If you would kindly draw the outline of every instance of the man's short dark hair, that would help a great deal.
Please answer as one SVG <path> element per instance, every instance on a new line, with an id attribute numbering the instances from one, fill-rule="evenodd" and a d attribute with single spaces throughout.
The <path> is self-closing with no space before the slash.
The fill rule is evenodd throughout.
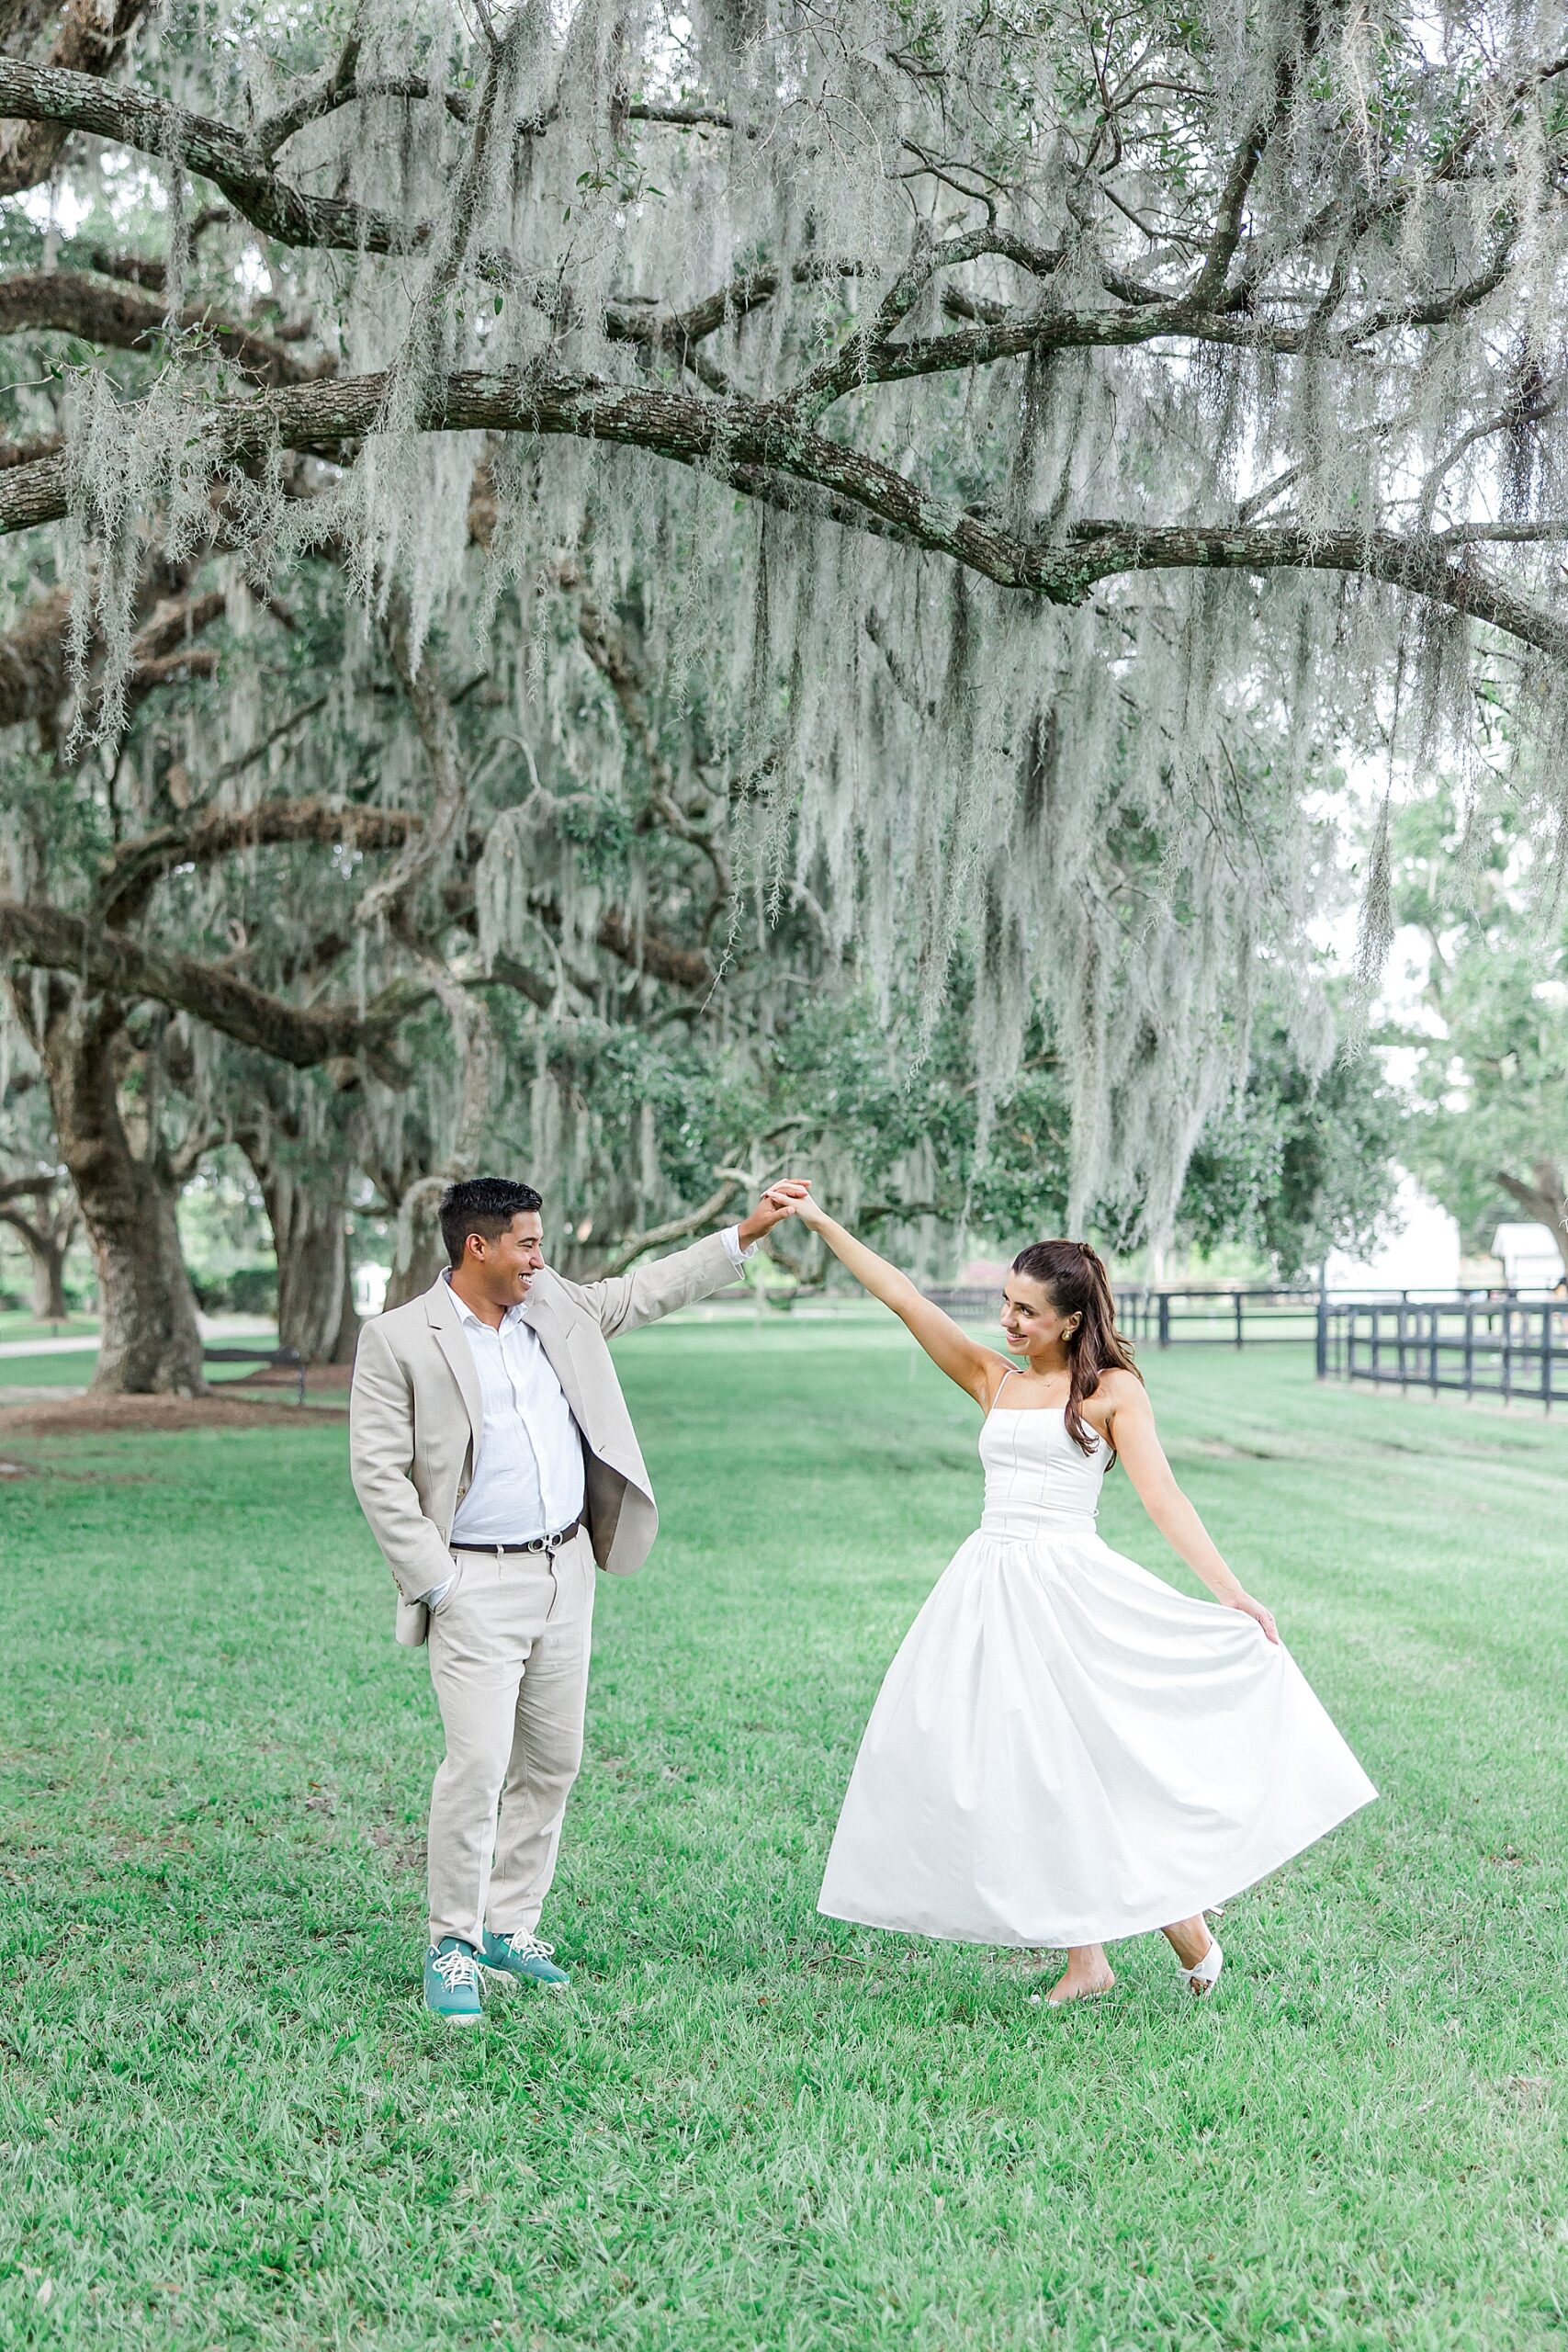
<path id="1" fill-rule="evenodd" d="M 463 1258 L 467 1238 L 473 1233 L 491 1242 L 499 1239 L 509 1228 L 515 1216 L 542 1209 L 541 1194 L 526 1182 L 493 1177 L 481 1177 L 457 1182 L 446 1189 L 439 1204 L 438 1220 L 451 1266 L 456 1269 Z"/>

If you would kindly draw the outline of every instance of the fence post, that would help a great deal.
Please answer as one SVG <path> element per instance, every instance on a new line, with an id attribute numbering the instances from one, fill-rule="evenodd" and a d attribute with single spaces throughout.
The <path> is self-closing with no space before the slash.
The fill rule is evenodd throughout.
<path id="1" fill-rule="evenodd" d="M 1316 1317 L 1315 1367 L 1317 1379 L 1326 1379 L 1328 1368 L 1328 1300 L 1325 1287 L 1320 1283 L 1317 1299 Z"/>
<path id="2" fill-rule="evenodd" d="M 1403 1392 L 1407 1388 L 1406 1363 L 1407 1325 L 1407 1293 L 1402 1292 L 1397 1312 L 1396 1328 L 1398 1378 Z"/>
<path id="3" fill-rule="evenodd" d="M 1439 1307 L 1434 1303 L 1428 1309 L 1429 1317 L 1428 1339 L 1428 1374 L 1430 1385 L 1434 1397 L 1438 1392 Z"/>
<path id="4" fill-rule="evenodd" d="M 1505 1405 L 1511 1402 L 1513 1388 L 1513 1348 L 1512 1319 L 1513 1306 L 1511 1294 L 1505 1301 L 1503 1306 L 1502 1389 Z"/>
<path id="5" fill-rule="evenodd" d="M 1474 1301 L 1467 1296 L 1464 1310 L 1463 1368 L 1464 1392 L 1468 1399 L 1473 1396 L 1474 1387 Z"/>
<path id="6" fill-rule="evenodd" d="M 1162 1349 L 1169 1348 L 1170 1340 L 1169 1293 L 1162 1290 L 1157 1295 L 1157 1346 Z"/>
<path id="7" fill-rule="evenodd" d="M 1239 1351 L 1244 1345 L 1243 1325 L 1244 1299 L 1242 1291 L 1238 1288 L 1235 1294 L 1235 1344 Z"/>
<path id="8" fill-rule="evenodd" d="M 1545 1410 L 1550 1413 L 1552 1401 L 1552 1309 L 1550 1304 L 1541 1308 L 1541 1392 Z"/>

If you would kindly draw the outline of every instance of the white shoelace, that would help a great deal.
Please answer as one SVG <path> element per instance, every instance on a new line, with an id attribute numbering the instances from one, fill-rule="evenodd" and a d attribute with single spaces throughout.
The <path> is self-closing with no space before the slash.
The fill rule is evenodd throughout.
<path id="1" fill-rule="evenodd" d="M 530 1931 L 519 1930 L 502 1939 L 507 1950 L 517 1959 L 542 1958 L 547 1960 L 553 1956 L 553 1947 Z"/>
<path id="2" fill-rule="evenodd" d="M 461 1949 L 454 1948 L 438 1954 L 434 1963 L 435 1972 L 449 1990 L 462 1984 L 478 1984 L 478 1966 L 470 1954 Z"/>

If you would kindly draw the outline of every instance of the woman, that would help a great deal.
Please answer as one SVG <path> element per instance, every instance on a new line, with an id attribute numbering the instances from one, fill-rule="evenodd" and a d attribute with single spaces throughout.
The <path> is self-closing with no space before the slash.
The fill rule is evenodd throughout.
<path id="1" fill-rule="evenodd" d="M 899 1316 L 935 1363 L 982 1408 L 983 1521 L 935 1586 L 892 1665 L 868 1722 L 829 1854 L 818 1909 L 831 1917 L 944 1939 L 1067 1950 L 1067 1968 L 1048 1996 L 1053 2006 L 1110 1990 L 1106 1941 L 1160 1928 L 1195 1995 L 1213 1989 L 1224 1960 L 1202 1916 L 1325 1834 L 1376 1793 L 1283 1646 L 1271 1616 L 1228 1568 L 1167 1464 L 1143 1383 L 1119 1334 L 1104 1266 L 1086 1244 L 1047 1240 L 1021 1252 L 1005 1284 L 1001 1326 L 1022 1371 L 964 1332 L 898 1272 L 805 1197 L 795 1209 L 865 1288 Z M 1119 1459 L 1157 1528 L 1222 1605 L 1189 1599 L 1107 1546 L 1094 1525 L 1102 1476 Z"/>

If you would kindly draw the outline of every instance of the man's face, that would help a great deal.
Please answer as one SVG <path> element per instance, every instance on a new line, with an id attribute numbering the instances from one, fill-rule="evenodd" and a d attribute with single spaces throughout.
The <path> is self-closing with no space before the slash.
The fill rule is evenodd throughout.
<path id="1" fill-rule="evenodd" d="M 537 1212 L 518 1212 L 508 1229 L 492 1240 L 475 1234 L 468 1237 L 465 1247 L 465 1271 L 496 1306 L 510 1307 L 519 1305 L 527 1297 L 532 1276 L 543 1267 L 541 1215 Z"/>

